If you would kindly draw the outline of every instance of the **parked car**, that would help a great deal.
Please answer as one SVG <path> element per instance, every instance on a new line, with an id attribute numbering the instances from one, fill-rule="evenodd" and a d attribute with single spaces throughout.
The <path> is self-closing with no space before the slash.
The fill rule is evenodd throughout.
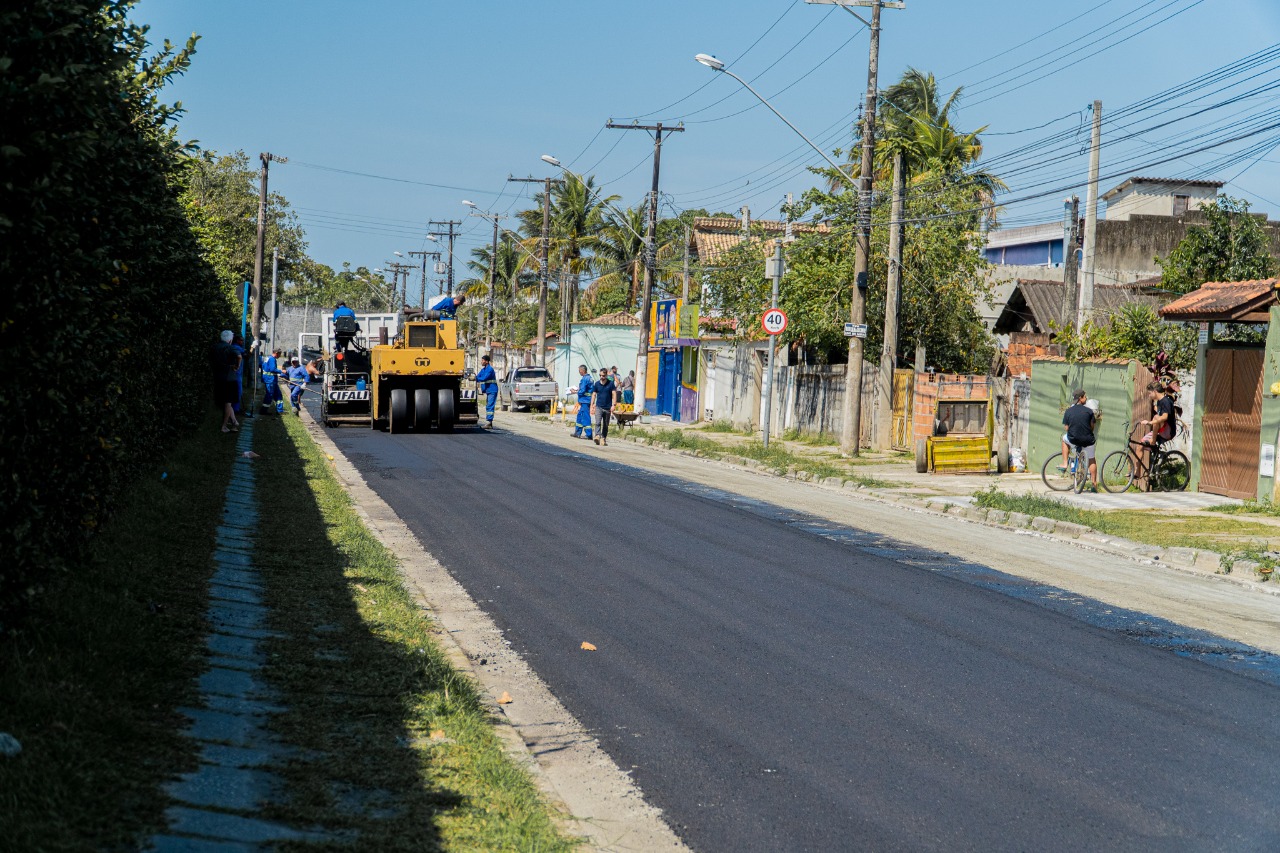
<path id="1" fill-rule="evenodd" d="M 558 395 L 558 385 L 545 368 L 532 366 L 516 368 L 508 372 L 505 378 L 499 382 L 499 402 L 502 410 L 525 408 L 536 410 L 549 411 L 551 405 Z"/>

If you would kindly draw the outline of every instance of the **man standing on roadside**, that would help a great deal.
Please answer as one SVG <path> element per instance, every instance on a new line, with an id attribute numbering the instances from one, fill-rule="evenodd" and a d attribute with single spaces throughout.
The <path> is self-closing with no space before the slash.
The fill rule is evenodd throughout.
<path id="1" fill-rule="evenodd" d="M 622 378 L 617 384 L 621 395 L 621 402 L 628 405 L 634 404 L 635 373 L 633 369 L 627 376 Z"/>
<path id="2" fill-rule="evenodd" d="M 577 438 L 584 437 L 590 439 L 593 435 L 590 407 L 592 398 L 592 380 L 586 365 L 582 364 L 578 369 L 580 378 L 577 390 L 577 402 L 578 406 L 573 437 Z"/>
<path id="3" fill-rule="evenodd" d="M 1062 423 L 1066 427 L 1067 438 L 1072 447 L 1082 450 L 1087 461 L 1092 491 L 1096 492 L 1098 483 L 1095 450 L 1096 439 L 1093 431 L 1095 415 L 1095 411 L 1086 405 L 1087 395 L 1083 389 L 1076 389 L 1073 394 L 1074 404 L 1065 410 Z"/>
<path id="4" fill-rule="evenodd" d="M 223 330 L 220 336 L 220 342 L 215 346 L 212 362 L 215 396 L 215 403 L 223 413 L 221 431 L 225 433 L 238 431 L 239 424 L 235 412 L 235 405 L 238 401 L 237 395 L 240 388 L 239 376 L 242 359 L 241 355 L 232 344 L 234 333 L 229 330 Z"/>
<path id="5" fill-rule="evenodd" d="M 607 434 L 615 397 L 616 387 L 608 370 L 600 367 L 599 374 L 599 380 L 592 385 L 591 394 L 591 410 L 594 417 L 595 436 L 594 440 L 597 445 L 607 446 Z"/>
<path id="6" fill-rule="evenodd" d="M 488 354 L 481 357 L 482 366 L 475 378 L 478 391 L 485 393 L 486 405 L 486 428 L 492 429 L 496 404 L 498 395 L 498 386 L 495 372 L 491 365 L 491 358 Z"/>

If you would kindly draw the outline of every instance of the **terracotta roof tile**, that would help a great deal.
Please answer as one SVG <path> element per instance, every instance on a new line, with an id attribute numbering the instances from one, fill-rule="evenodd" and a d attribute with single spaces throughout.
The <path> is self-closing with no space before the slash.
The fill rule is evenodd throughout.
<path id="1" fill-rule="evenodd" d="M 1268 308 L 1276 302 L 1276 290 L 1280 278 L 1234 282 L 1209 282 L 1171 302 L 1160 310 L 1161 316 L 1168 320 L 1191 321 L 1220 321 L 1265 322 Z"/>
<path id="2" fill-rule="evenodd" d="M 600 325 L 623 326 L 640 327 L 640 321 L 636 316 L 630 313 L 622 311 L 609 313 L 581 323 L 578 325 Z"/>
<path id="3" fill-rule="evenodd" d="M 700 262 L 708 266 L 715 266 L 722 255 L 743 243 L 741 220 L 734 218 L 718 217 L 700 217 L 693 220 L 691 235 L 694 249 Z M 770 235 L 783 235 L 787 223 L 777 220 L 751 220 L 752 241 L 758 243 L 763 257 L 773 252 L 774 240 L 766 238 Z M 825 223 L 792 223 L 793 234 L 828 233 L 830 229 Z M 761 230 L 765 236 L 758 236 Z"/>

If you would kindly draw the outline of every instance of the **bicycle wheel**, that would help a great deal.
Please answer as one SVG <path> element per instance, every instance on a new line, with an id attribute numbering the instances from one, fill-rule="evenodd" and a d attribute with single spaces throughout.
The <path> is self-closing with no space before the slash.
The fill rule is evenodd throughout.
<path id="1" fill-rule="evenodd" d="M 1088 462 L 1085 456 L 1082 452 L 1076 452 L 1072 457 L 1075 467 L 1072 486 L 1073 490 L 1076 494 L 1082 493 L 1090 481 L 1089 477 Z"/>
<path id="2" fill-rule="evenodd" d="M 1160 453 L 1159 459 L 1154 462 L 1151 477 L 1151 490 L 1166 491 L 1184 491 L 1187 487 L 1189 482 L 1190 464 L 1188 458 L 1182 453 L 1178 451 L 1169 451 Z"/>
<path id="3" fill-rule="evenodd" d="M 1127 451 L 1117 450 L 1107 455 L 1101 464 L 1099 475 L 1100 484 L 1109 493 L 1124 493 L 1131 487 L 1134 477 L 1134 466 L 1132 458 Z"/>
<path id="4" fill-rule="evenodd" d="M 1074 480 L 1070 471 L 1061 468 L 1061 454 L 1055 454 L 1047 459 L 1042 468 L 1042 480 L 1050 490 L 1064 492 L 1070 490 L 1074 484 Z"/>

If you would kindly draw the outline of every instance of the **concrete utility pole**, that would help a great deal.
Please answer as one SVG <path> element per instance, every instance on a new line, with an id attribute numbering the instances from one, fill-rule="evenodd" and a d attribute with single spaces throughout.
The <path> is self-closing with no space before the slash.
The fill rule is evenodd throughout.
<path id="1" fill-rule="evenodd" d="M 609 120 L 606 125 L 607 129 L 642 130 L 652 132 L 654 136 L 654 149 L 651 193 L 649 202 L 648 221 L 645 240 L 645 257 L 646 263 L 640 317 L 640 337 L 637 356 L 636 385 L 637 395 L 641 401 L 641 409 L 647 408 L 647 368 L 649 341 L 649 318 L 653 286 L 656 274 L 656 232 L 658 217 L 660 162 L 663 133 L 684 132 L 683 125 L 665 126 L 660 122 L 653 125 L 618 125 Z"/>
<path id="2" fill-rule="evenodd" d="M 774 367 L 777 335 L 770 334 L 764 387 L 764 408 L 762 418 L 762 435 L 764 447 L 768 448 L 771 431 L 772 401 L 774 395 L 775 375 Z M 785 264 L 782 238 L 775 241 L 774 255 L 766 263 L 766 271 L 772 282 L 771 308 L 778 308 L 780 283 L 785 273 Z"/>
<path id="3" fill-rule="evenodd" d="M 1078 330 L 1092 313 L 1095 281 L 1095 270 L 1099 171 L 1100 167 L 1100 142 L 1102 115 L 1102 102 L 1096 99 L 1093 103 L 1093 117 L 1089 174 L 1089 180 L 1086 196 L 1085 227 L 1080 295 L 1076 326 Z"/>
<path id="4" fill-rule="evenodd" d="M 257 352 L 259 348 L 261 320 L 261 289 L 263 268 L 268 188 L 268 168 L 270 162 L 288 163 L 287 158 L 264 152 L 260 154 L 260 193 L 257 226 L 254 275 L 252 290 L 252 310 L 250 328 L 252 340 L 246 340 L 246 347 L 250 347 L 250 352 Z"/>
<path id="5" fill-rule="evenodd" d="M 1078 282 L 1079 260 L 1078 254 L 1079 238 L 1079 198 L 1074 195 L 1064 202 L 1064 246 L 1063 253 L 1064 287 L 1061 316 L 1064 327 L 1067 322 L 1073 322 L 1074 327 L 1079 330 L 1080 313 L 1078 309 Z"/>
<path id="6" fill-rule="evenodd" d="M 427 257 L 433 258 L 438 261 L 442 256 L 442 252 L 438 251 L 411 251 L 407 254 L 411 257 L 422 257 L 421 278 L 421 298 L 420 305 L 423 310 L 426 310 L 427 272 Z"/>
<path id="7" fill-rule="evenodd" d="M 386 266 L 393 271 L 393 297 L 397 287 L 400 287 L 400 305 L 394 306 L 397 311 L 407 305 L 407 284 L 409 271 L 413 269 L 415 265 L 396 262 L 387 262 Z M 399 284 L 400 278 L 403 274 L 404 282 L 403 288 Z"/>
<path id="8" fill-rule="evenodd" d="M 499 216 L 494 215 L 490 217 L 493 224 L 493 232 L 491 254 L 488 273 L 488 288 L 486 312 L 485 346 L 486 354 L 492 355 L 492 340 L 494 305 L 496 285 L 496 272 L 498 255 Z"/>
<path id="9" fill-rule="evenodd" d="M 563 179 L 543 178 L 519 178 L 509 177 L 508 182 L 544 183 L 543 204 L 543 215 L 540 242 L 539 271 L 539 306 L 537 336 L 537 366 L 545 366 L 545 345 L 546 333 L 549 263 L 549 241 L 551 189 L 553 183 L 563 183 Z"/>
<path id="10" fill-rule="evenodd" d="M 867 285 L 869 263 L 875 122 L 878 88 L 878 59 L 882 0 L 872 0 L 872 17 L 870 23 L 870 45 L 867 84 L 863 117 L 861 166 L 859 188 L 858 223 L 855 250 L 854 285 L 851 289 L 851 322 L 858 326 L 865 323 L 864 293 Z M 849 337 L 846 377 L 846 395 L 841 437 L 841 452 L 853 456 L 860 455 L 860 437 L 862 370 L 864 358 L 864 338 Z"/>
<path id="11" fill-rule="evenodd" d="M 271 311 L 269 341 L 269 351 L 274 353 L 275 347 L 275 335 L 277 318 L 279 311 L 278 306 L 277 285 L 279 254 L 279 246 L 274 246 L 273 251 L 272 280 L 271 301 Z"/>
<path id="12" fill-rule="evenodd" d="M 682 299 L 683 303 L 687 304 L 690 297 L 690 275 L 689 271 L 690 253 L 690 241 L 691 229 L 687 224 L 684 229 L 684 252 L 682 282 Z"/>
<path id="13" fill-rule="evenodd" d="M 898 309 L 902 270 L 903 232 L 902 222 L 905 191 L 905 177 L 902 161 L 902 155 L 899 151 L 894 154 L 892 194 L 890 221 L 888 277 L 886 287 L 882 350 L 877 385 L 877 406 L 873 445 L 877 450 L 886 451 L 892 449 L 892 400 L 894 371 L 897 361 Z"/>
<path id="14" fill-rule="evenodd" d="M 461 221 L 445 220 L 447 221 L 428 221 L 429 226 L 446 226 L 448 230 L 442 233 L 433 232 L 430 236 L 435 237 L 448 236 L 448 246 L 447 295 L 454 296 L 454 243 L 458 233 L 456 229 L 461 225 Z"/>

